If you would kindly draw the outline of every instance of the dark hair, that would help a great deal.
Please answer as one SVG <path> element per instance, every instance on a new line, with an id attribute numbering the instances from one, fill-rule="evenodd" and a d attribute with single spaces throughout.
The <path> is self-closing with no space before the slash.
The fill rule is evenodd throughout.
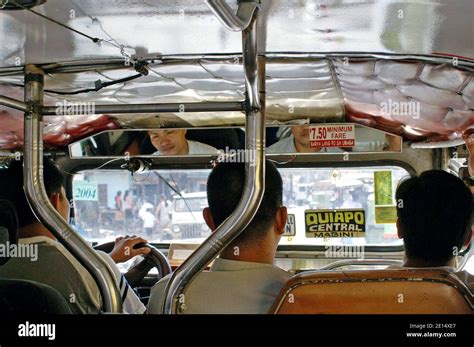
<path id="1" fill-rule="evenodd" d="M 207 183 L 207 197 L 210 211 L 215 225 L 218 226 L 234 211 L 242 195 L 243 191 L 245 176 L 245 163 L 228 163 L 224 162 L 217 165 L 210 174 Z M 252 240 L 257 240 L 265 235 L 277 213 L 277 209 L 282 205 L 282 179 L 277 169 L 272 163 L 266 160 L 265 185 L 265 192 L 260 206 L 253 220 L 234 242 L 240 243 L 246 243 Z"/>
<path id="2" fill-rule="evenodd" d="M 20 228 L 36 222 L 37 220 L 30 207 L 23 189 L 23 161 L 12 161 L 8 169 L 0 169 L 0 198 L 7 200 L 13 203 L 17 210 L 19 223 Z M 47 194 L 51 197 L 51 194 L 60 192 L 64 182 L 64 178 L 62 174 L 52 161 L 50 159 L 44 158 L 43 163 L 43 172 L 44 182 Z"/>
<path id="3" fill-rule="evenodd" d="M 430 170 L 424 172 L 418 177 L 412 177 L 401 182 L 396 190 L 397 211 L 404 240 L 405 248 L 408 257 L 435 263 L 445 263 L 453 258 L 455 247 L 459 251 L 463 245 L 471 226 L 472 203 L 472 195 L 470 191 L 464 184 L 462 180 L 451 174 L 440 170 Z"/>

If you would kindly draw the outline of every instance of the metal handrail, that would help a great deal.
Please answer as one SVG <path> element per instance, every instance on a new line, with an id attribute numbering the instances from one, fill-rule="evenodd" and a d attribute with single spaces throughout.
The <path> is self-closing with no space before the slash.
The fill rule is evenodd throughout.
<path id="1" fill-rule="evenodd" d="M 340 267 L 352 265 L 360 266 L 361 265 L 398 265 L 402 266 L 403 262 L 398 260 L 380 259 L 342 259 L 344 260 L 339 260 L 321 267 L 319 270 L 332 270 Z"/>
<path id="2" fill-rule="evenodd" d="M 46 192 L 43 177 L 43 127 L 42 116 L 40 111 L 43 99 L 43 70 L 28 64 L 25 68 L 25 101 L 27 108 L 25 115 L 24 140 L 24 188 L 27 199 L 34 213 L 42 223 L 80 262 L 91 274 L 97 283 L 101 294 L 104 312 L 117 313 L 122 313 L 122 304 L 120 292 L 117 286 L 114 273 L 110 267 L 91 247 L 84 239 L 77 234 L 52 205 Z"/>
<path id="3" fill-rule="evenodd" d="M 175 113 L 198 112 L 230 112 L 234 111 L 241 112 L 245 111 L 245 106 L 244 102 L 235 101 L 237 102 L 211 102 L 189 103 L 161 103 L 139 104 L 121 104 L 99 105 L 94 105 L 94 110 L 95 114 L 121 114 L 144 113 Z M 57 106 L 46 106 L 42 108 L 42 115 L 57 115 Z M 67 115 L 80 115 L 80 113 L 72 113 L 68 110 Z"/>
<path id="4" fill-rule="evenodd" d="M 265 181 L 265 68 L 264 57 L 258 58 L 256 37 L 257 31 L 257 14 L 256 12 L 251 24 L 243 33 L 244 66 L 251 66 L 256 70 L 245 69 L 247 91 L 247 95 L 258 95 L 259 99 L 249 98 L 249 106 L 246 117 L 246 144 L 245 149 L 250 153 L 249 158 L 255 158 L 254 162 L 248 160 L 245 164 L 245 181 L 242 196 L 235 210 L 172 275 L 166 287 L 162 309 L 163 314 L 171 314 L 181 312 L 186 308 L 186 301 L 183 295 L 192 280 L 226 247 L 249 225 L 256 213 L 263 197 Z M 254 76 L 258 76 L 257 80 Z"/>
<path id="5" fill-rule="evenodd" d="M 24 102 L 5 96 L 0 96 L 0 105 L 1 105 L 15 109 L 21 111 L 26 112 L 27 108 L 26 104 Z"/>

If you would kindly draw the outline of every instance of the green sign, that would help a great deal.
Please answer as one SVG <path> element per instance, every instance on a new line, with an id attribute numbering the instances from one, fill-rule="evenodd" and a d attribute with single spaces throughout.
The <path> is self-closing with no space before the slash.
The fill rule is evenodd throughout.
<path id="1" fill-rule="evenodd" d="M 375 207 L 375 220 L 376 224 L 395 224 L 397 220 L 397 211 L 395 206 L 379 206 Z"/>
<path id="2" fill-rule="evenodd" d="M 75 201 L 98 201 L 98 185 L 95 183 L 90 182 L 86 181 L 74 181 L 73 186 L 73 197 Z"/>
<path id="3" fill-rule="evenodd" d="M 392 205 L 393 203 L 392 175 L 392 171 L 374 171 L 374 187 L 375 201 L 375 205 Z"/>

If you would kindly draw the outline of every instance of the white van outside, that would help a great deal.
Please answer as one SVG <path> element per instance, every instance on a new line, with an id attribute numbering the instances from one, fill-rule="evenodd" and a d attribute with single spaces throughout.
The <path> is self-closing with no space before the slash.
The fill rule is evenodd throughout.
<path id="1" fill-rule="evenodd" d="M 183 193 L 181 196 L 177 195 L 173 196 L 172 221 L 172 228 L 171 228 L 174 239 L 201 239 L 206 237 L 211 233 L 205 222 L 202 213 L 203 209 L 208 206 L 206 192 L 195 192 L 193 193 Z"/>

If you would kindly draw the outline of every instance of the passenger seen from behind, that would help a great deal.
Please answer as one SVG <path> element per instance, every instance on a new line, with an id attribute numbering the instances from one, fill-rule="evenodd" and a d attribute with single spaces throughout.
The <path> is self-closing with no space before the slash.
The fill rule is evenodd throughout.
<path id="1" fill-rule="evenodd" d="M 286 223 L 287 213 L 286 208 L 282 206 L 282 179 L 277 169 L 271 162 L 266 161 L 265 192 L 260 206 L 252 222 L 229 246 L 225 248 L 214 262 L 209 272 L 202 272 L 192 281 L 185 294 L 185 302 L 186 310 L 182 313 L 213 313 L 234 314 L 238 313 L 259 314 L 267 313 L 280 290 L 290 277 L 289 273 L 273 265 L 276 251 Z M 219 163 L 211 172 L 207 184 L 208 207 L 203 210 L 204 219 L 213 232 L 235 209 L 244 190 L 245 168 L 244 163 Z M 148 307 L 148 313 L 157 314 L 162 313 L 164 294 L 170 276 L 161 279 L 152 289 Z"/>
<path id="2" fill-rule="evenodd" d="M 456 257 L 460 252 L 463 246 L 468 246 L 472 237 L 472 220 L 473 198 L 471 192 L 458 177 L 441 170 L 430 170 L 422 173 L 419 177 L 412 177 L 401 182 L 396 190 L 397 212 L 398 218 L 397 223 L 398 235 L 404 241 L 405 253 L 404 267 L 417 268 L 426 268 L 441 267 L 454 272 L 457 266 Z M 470 289 L 474 292 L 474 277 L 465 271 L 457 272 L 458 277 L 467 284 Z"/>

